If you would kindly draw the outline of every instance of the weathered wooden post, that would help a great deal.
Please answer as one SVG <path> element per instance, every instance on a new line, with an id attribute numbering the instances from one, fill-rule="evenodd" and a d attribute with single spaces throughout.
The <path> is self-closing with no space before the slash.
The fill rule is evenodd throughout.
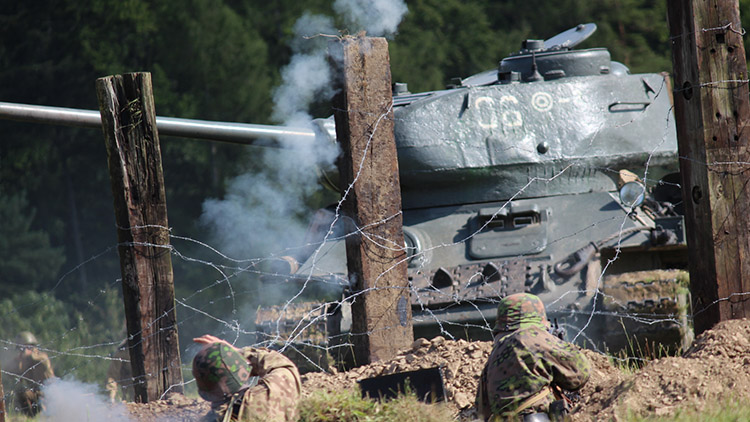
<path id="1" fill-rule="evenodd" d="M 386 39 L 360 36 L 344 38 L 331 43 L 329 53 L 341 72 L 340 79 L 341 91 L 334 100 L 337 136 L 344 151 L 339 165 L 342 193 L 344 197 L 343 210 L 359 231 L 346 238 L 348 275 L 357 295 L 352 305 L 352 335 L 356 364 L 364 364 L 392 357 L 412 343 L 413 337 L 402 224 L 401 201 L 398 166 L 393 129 L 392 93 L 388 46 Z"/>
<path id="2" fill-rule="evenodd" d="M 690 264 L 690 273 L 695 329 L 697 334 L 709 329 L 719 321 L 750 316 L 750 196 L 750 132 L 750 107 L 747 69 L 738 4 L 737 0 L 668 0 L 668 19 L 672 43 L 674 78 L 674 98 L 683 192 L 685 203 Z"/>
<path id="3" fill-rule="evenodd" d="M 136 401 L 145 403 L 160 398 L 166 391 L 183 392 L 176 319 L 171 252 L 159 141 L 155 123 L 155 114 L 150 73 L 131 73 L 100 78 L 96 83 L 108 159 L 117 228 L 125 310 Z"/>

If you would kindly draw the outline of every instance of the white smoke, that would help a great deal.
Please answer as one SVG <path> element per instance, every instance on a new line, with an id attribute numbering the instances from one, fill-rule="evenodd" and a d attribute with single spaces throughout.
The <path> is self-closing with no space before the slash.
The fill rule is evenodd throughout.
<path id="1" fill-rule="evenodd" d="M 274 102 L 273 120 L 290 126 L 295 124 L 309 126 L 312 119 L 308 113 L 309 107 L 315 100 L 332 98 L 330 66 L 325 55 L 328 39 L 322 35 L 336 33 L 332 19 L 324 16 L 305 13 L 294 25 L 295 36 L 291 44 L 293 55 L 288 65 L 281 70 L 281 74 L 283 83 L 275 89 L 273 98 Z"/>
<path id="2" fill-rule="evenodd" d="M 364 30 L 371 36 L 379 36 L 392 37 L 396 32 L 397 28 L 408 9 L 405 3 L 399 0 L 336 0 L 333 7 L 336 12 L 347 20 L 352 27 Z"/>
<path id="3" fill-rule="evenodd" d="M 43 393 L 42 403 L 44 407 L 39 420 L 46 422 L 67 422 L 71 421 L 84 422 L 98 422 L 102 421 L 117 422 L 129 422 L 128 411 L 122 403 L 109 404 L 105 397 L 98 393 L 98 386 L 91 384 L 85 384 L 74 380 L 54 379 L 45 383 L 42 389 Z"/>
<path id="4" fill-rule="evenodd" d="M 287 83 L 274 91 L 274 99 L 275 106 L 272 118 L 276 121 L 286 123 L 292 118 L 299 121 L 300 115 L 305 116 L 309 106 L 317 99 L 324 98 L 330 98 L 333 92 L 330 83 L 331 79 L 330 66 L 324 54 L 303 54 L 293 56 L 290 63 L 281 71 L 282 79 Z"/>
<path id="5" fill-rule="evenodd" d="M 272 117 L 277 121 L 291 126 L 293 122 L 299 123 L 301 116 L 306 116 L 310 106 L 315 100 L 330 99 L 334 93 L 332 89 L 333 83 L 327 53 L 327 48 L 330 37 L 339 33 L 334 27 L 332 18 L 325 16 L 306 13 L 294 25 L 295 36 L 291 45 L 294 54 L 290 62 L 281 72 L 283 83 L 274 92 L 274 109 Z M 334 9 L 347 24 L 352 34 L 364 29 L 371 36 L 393 36 L 408 8 L 402 0 L 335 0 Z"/>
<path id="6" fill-rule="evenodd" d="M 310 164 L 295 157 L 284 156 L 287 151 L 268 151 L 263 153 L 265 164 L 280 174 L 286 174 L 283 180 L 268 174 L 244 174 L 230 180 L 224 200 L 210 199 L 203 204 L 202 220 L 212 227 L 215 235 L 220 239 L 223 252 L 233 257 L 247 257 L 254 254 L 270 251 L 283 253 L 283 249 L 299 242 L 306 227 L 290 217 L 304 208 L 304 197 L 312 193 L 316 187 L 315 183 L 316 177 L 315 171 Z"/>
<path id="7" fill-rule="evenodd" d="M 313 211 L 306 209 L 305 199 L 318 190 L 318 170 L 331 169 L 339 152 L 338 146 L 324 141 L 310 143 L 281 139 L 281 143 L 291 148 L 283 150 L 269 150 L 258 153 L 254 159 L 263 159 L 265 169 L 261 174 L 251 173 L 241 175 L 230 182 L 224 200 L 208 199 L 203 205 L 202 222 L 211 227 L 224 253 L 236 257 L 283 255 L 286 248 L 299 247 L 304 237 L 305 223 L 299 221 L 299 215 L 312 215 Z M 293 127 L 313 128 L 313 119 L 309 111 L 313 103 L 330 99 L 334 94 L 332 77 L 327 50 L 329 41 L 338 34 L 331 17 L 305 13 L 294 25 L 295 36 L 290 46 L 294 54 L 289 64 L 281 70 L 282 84 L 273 92 L 274 106 L 272 117 L 276 122 Z M 347 30 L 350 34 L 363 29 L 370 35 L 392 35 L 408 9 L 402 0 L 336 0 L 334 9 L 349 26 Z"/>

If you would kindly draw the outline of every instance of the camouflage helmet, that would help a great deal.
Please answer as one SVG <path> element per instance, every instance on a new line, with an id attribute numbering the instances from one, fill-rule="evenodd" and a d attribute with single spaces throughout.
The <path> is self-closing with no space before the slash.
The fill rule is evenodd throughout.
<path id="1" fill-rule="evenodd" d="M 204 346 L 194 357 L 192 371 L 196 381 L 200 396 L 206 400 L 215 403 L 224 403 L 234 394 L 242 389 L 257 384 L 257 377 L 251 377 L 252 368 L 243 355 L 235 348 L 225 343 L 215 342 Z"/>
<path id="2" fill-rule="evenodd" d="M 508 332 L 534 325 L 540 326 L 545 329 L 549 327 L 549 323 L 547 319 L 544 305 L 540 298 L 534 295 L 526 293 L 518 293 L 504 297 L 500 302 L 497 309 L 497 318 L 495 327 L 493 330 L 493 336 L 500 332 Z"/>
<path id="3" fill-rule="evenodd" d="M 21 331 L 17 336 L 15 341 L 18 346 L 37 346 L 38 342 L 35 336 L 29 331 Z"/>

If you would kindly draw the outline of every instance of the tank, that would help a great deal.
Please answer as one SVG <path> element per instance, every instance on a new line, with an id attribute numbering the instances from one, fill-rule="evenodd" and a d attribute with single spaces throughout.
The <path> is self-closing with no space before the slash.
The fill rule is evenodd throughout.
<path id="1" fill-rule="evenodd" d="M 415 338 L 441 336 L 489 341 L 498 299 L 516 292 L 532 292 L 544 300 L 548 315 L 566 339 L 594 349 L 639 354 L 673 352 L 692 341 L 687 261 L 677 147 L 668 75 L 657 73 L 632 74 L 625 65 L 612 60 L 607 48 L 575 49 L 596 30 L 595 24 L 583 24 L 545 40 L 526 40 L 519 51 L 501 60 L 497 68 L 451 82 L 445 90 L 411 94 L 406 83 L 394 83 L 393 100 L 403 215 L 403 224 Z M 296 355 L 303 371 L 345 361 L 350 326 L 352 293 L 346 272 L 345 227 L 335 222 L 335 204 L 313 214 L 305 244 L 295 255 L 280 258 L 263 283 L 301 283 L 310 295 L 277 307 L 259 309 L 256 316 L 258 341 Z M 333 117 L 316 121 L 318 130 L 156 117 L 159 134 L 251 144 L 260 139 L 293 137 L 299 142 L 336 141 Z M 101 129 L 100 112 L 0 102 L 0 118 Z M 321 183 L 340 193 L 336 171 L 322 173 Z M 329 296 L 323 302 L 316 294 Z"/>
<path id="2" fill-rule="evenodd" d="M 490 341 L 498 299 L 515 292 L 531 292 L 544 300 L 549 317 L 564 329 L 566 339 L 599 350 L 654 350 L 664 347 L 672 351 L 687 344 L 691 336 L 685 242 L 678 169 L 676 132 L 672 115 L 671 90 L 667 74 L 631 74 L 626 66 L 612 60 L 606 48 L 573 49 L 595 31 L 595 24 L 583 24 L 545 40 L 526 40 L 519 51 L 501 60 L 497 68 L 455 81 L 444 90 L 411 94 L 404 83 L 394 83 L 393 100 L 409 281 L 415 338 L 439 336 Z M 318 211 L 310 225 L 307 252 L 284 259 L 284 280 L 312 281 L 340 287 L 340 299 L 326 306 L 286 305 L 290 316 L 296 306 L 309 309 L 308 320 L 319 322 L 325 317 L 329 344 L 345 344 L 350 322 L 351 292 L 346 277 L 345 228 L 336 226 L 329 234 L 335 215 L 333 207 Z M 257 313 L 259 330 L 278 339 L 281 316 L 277 310 Z M 306 317 L 297 315 L 283 339 L 305 340 Z M 334 141 L 333 118 L 318 122 Z M 338 191 L 335 172 L 325 176 L 325 183 Z M 278 283 L 278 276 L 266 280 Z"/>

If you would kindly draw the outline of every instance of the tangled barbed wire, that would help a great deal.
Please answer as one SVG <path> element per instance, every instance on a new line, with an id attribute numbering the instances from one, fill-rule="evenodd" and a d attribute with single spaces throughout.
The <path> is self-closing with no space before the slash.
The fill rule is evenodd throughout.
<path id="1" fill-rule="evenodd" d="M 616 213 L 579 214 L 586 208 L 575 208 L 576 196 L 567 209 L 553 208 L 548 200 L 526 194 L 532 188 L 535 193 L 554 183 L 574 183 L 578 177 L 571 174 L 600 172 L 615 178 L 621 171 L 616 162 L 610 165 L 587 161 L 587 157 L 571 157 L 542 177 L 529 172 L 523 184 L 513 187 L 515 193 L 502 200 L 476 204 L 457 204 L 441 208 L 441 214 L 461 214 L 462 225 L 432 229 L 447 231 L 432 242 L 400 244 L 375 233 L 371 229 L 398 217 L 405 217 L 412 209 L 360 227 L 353 219 L 342 214 L 342 205 L 362 170 L 362 162 L 352 184 L 344 189 L 340 201 L 331 208 L 331 216 L 321 238 L 261 257 L 232 258 L 220 245 L 178 234 L 179 229 L 159 227 L 168 230 L 172 244 L 129 243 L 113 245 L 64 274 L 50 290 L 54 291 L 77 269 L 105 257 L 121 246 L 147 246 L 165 248 L 177 260 L 212 270 L 217 276 L 207 278 L 201 287 L 175 300 L 178 328 L 211 324 L 234 344 L 262 346 L 293 352 L 315 370 L 329 370 L 328 356 L 348 353 L 353 346 L 351 336 L 373 333 L 352 333 L 345 319 L 353 302 L 384 288 L 376 287 L 353 291 L 346 273 L 330 271 L 320 262 L 331 259 L 333 249 L 341 246 L 349 236 L 382 249 L 403 252 L 404 258 L 393 263 L 386 272 L 398 271 L 408 264 L 405 284 L 384 289 L 408 289 L 414 326 L 430 327 L 432 333 L 454 338 L 463 333 L 487 341 L 494 323 L 492 311 L 500 298 L 517 288 L 543 293 L 549 313 L 559 317 L 570 340 L 606 353 L 606 345 L 590 327 L 601 320 L 627 321 L 641 327 L 673 327 L 686 332 L 694 315 L 684 303 L 663 313 L 656 302 L 648 310 L 638 309 L 605 286 L 609 278 L 634 265 L 622 255 L 635 244 L 643 245 L 643 239 L 627 242 L 639 234 L 631 228 L 637 213 L 608 192 L 602 193 L 619 208 Z M 498 254 L 476 259 L 466 252 L 484 233 L 501 231 L 496 225 L 520 203 L 531 198 L 552 209 L 550 219 L 568 211 L 576 215 L 551 237 L 544 231 L 543 246 L 533 245 L 509 254 Z M 38 347 L 54 362 L 61 357 L 77 357 L 108 365 L 112 362 L 127 364 L 127 359 L 114 356 L 114 351 L 123 339 L 114 332 L 110 337 L 66 348 L 57 347 L 58 339 L 51 339 Z M 599 245 L 574 284 L 555 274 L 553 263 L 565 257 L 546 254 L 546 248 L 572 251 L 605 237 L 608 243 Z M 675 141 L 671 105 L 648 151 L 644 151 L 639 179 L 650 187 L 673 183 L 650 177 L 652 159 L 663 152 L 665 144 Z M 606 128 L 602 122 L 587 136 L 589 150 L 607 150 L 606 129 L 628 130 L 638 125 L 656 101 L 670 95 L 663 78 L 661 87 L 653 91 L 653 101 L 628 119 Z M 270 271 L 267 264 L 300 250 L 312 250 L 297 274 Z M 273 306 L 251 299 L 256 309 L 244 313 L 248 297 L 253 298 L 275 288 L 272 283 L 284 284 L 286 297 Z M 12 386 L 5 393 L 8 400 L 16 383 L 34 380 L 3 367 L 2 376 Z M 735 84 L 746 84 L 748 80 L 707 81 L 695 86 L 704 89 L 723 89 Z M 506 144 L 496 152 L 520 151 L 524 155 L 537 153 L 536 145 Z M 7 354 L 22 345 L 11 339 L 0 339 L 0 344 Z M 463 256 L 450 258 L 462 265 L 443 264 L 439 259 L 454 253 L 461 249 Z M 177 246 L 179 242 L 199 247 L 204 253 L 186 253 Z M 699 313 L 720 302 L 750 293 L 741 291 L 709 303 Z M 131 378 L 115 380 L 127 388 L 141 380 Z M 678 294 L 686 291 L 677 279 L 668 279 Z M 323 286 L 329 297 L 316 298 L 314 286 Z M 77 368 L 72 366 L 59 375 L 76 377 Z M 708 168 L 730 164 L 747 165 L 740 162 L 717 162 L 708 164 Z M 187 386 L 191 384 L 188 364 L 182 367 Z M 613 226 L 616 230 L 600 238 L 590 239 Z M 728 30 L 739 33 L 731 25 L 703 31 Z M 438 273 L 447 275 L 446 284 L 436 283 Z M 674 167 L 687 157 L 673 155 Z M 354 229 L 343 232 L 339 228 L 343 221 Z M 190 357 L 190 348 L 182 346 L 183 359 Z M 481 220 L 473 219 L 481 208 L 486 208 Z M 40 303 L 17 304 L 17 308 L 34 306 Z M 140 337 L 141 332 L 132 332 L 127 338 Z M 645 302 L 664 298 L 640 297 Z M 226 294 L 214 294 L 225 287 Z M 540 223 L 531 219 L 526 226 Z M 437 138 L 436 143 L 452 141 Z M 91 307 L 98 297 L 90 298 Z"/>

